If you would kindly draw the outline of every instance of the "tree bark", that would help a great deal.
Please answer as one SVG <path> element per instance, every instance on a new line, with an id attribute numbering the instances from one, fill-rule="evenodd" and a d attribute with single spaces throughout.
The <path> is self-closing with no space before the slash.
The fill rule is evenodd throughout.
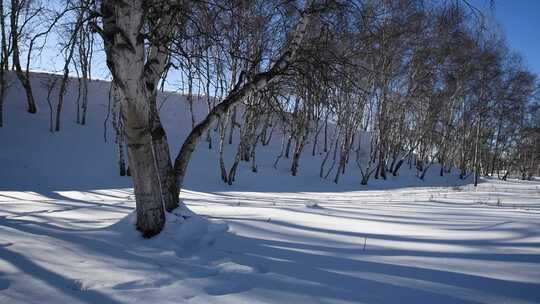
<path id="1" fill-rule="evenodd" d="M 143 25 L 143 0 L 133 0 L 128 4 L 110 0 L 104 0 L 102 4 L 103 24 L 103 34 L 107 59 L 107 64 L 113 76 L 113 80 L 117 89 L 115 91 L 122 107 L 122 116 L 127 145 L 129 166 L 133 179 L 136 203 L 137 221 L 137 228 L 144 237 L 150 237 L 160 232 L 165 224 L 165 213 L 163 196 L 158 168 L 154 150 L 152 133 L 153 121 L 150 105 L 153 94 L 148 89 L 156 90 L 145 81 L 145 52 L 144 39 L 140 39 L 140 30 Z"/>
<path id="2" fill-rule="evenodd" d="M 33 114 L 37 112 L 36 104 L 34 98 L 30 81 L 26 76 L 22 69 L 20 61 L 19 39 L 18 24 L 18 17 L 20 1 L 18 0 L 11 0 L 11 27 L 12 49 L 12 56 L 13 64 L 15 68 L 16 74 L 24 89 L 27 97 L 27 111 Z"/>
<path id="3" fill-rule="evenodd" d="M 0 0 L 0 32 L 1 38 L 0 61 L 0 127 L 3 127 L 4 123 L 4 103 L 6 88 L 7 83 L 5 78 L 5 74 L 8 61 L 8 54 L 6 38 L 6 34 L 4 12 L 4 2 Z"/>
<path id="4" fill-rule="evenodd" d="M 182 189 L 185 175 L 189 161 L 194 150 L 200 138 L 216 119 L 223 117 L 231 108 L 252 93 L 263 89 L 285 72 L 296 57 L 296 53 L 305 35 L 309 23 L 315 12 L 311 7 L 313 2 L 309 2 L 306 7 L 307 9 L 303 14 L 293 34 L 293 37 L 288 48 L 272 66 L 268 71 L 259 73 L 253 76 L 250 81 L 244 82 L 242 76 L 233 89 L 223 101 L 214 107 L 210 113 L 197 125 L 192 130 L 184 142 L 175 160 L 174 167 L 178 189 Z"/>

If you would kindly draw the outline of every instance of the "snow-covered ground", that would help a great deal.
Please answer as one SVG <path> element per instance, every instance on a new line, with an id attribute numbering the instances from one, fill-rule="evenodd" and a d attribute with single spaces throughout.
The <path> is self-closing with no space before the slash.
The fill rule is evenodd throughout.
<path id="1" fill-rule="evenodd" d="M 40 99 L 40 112 L 36 115 L 25 114 L 22 93 L 14 84 L 6 104 L 6 126 L 0 132 L 0 303 L 540 303 L 540 181 L 530 181 L 483 179 L 477 189 L 456 178 L 456 173 L 439 178 L 435 166 L 425 182 L 419 181 L 408 168 L 388 181 L 370 181 L 369 187 L 360 186 L 358 173 L 352 165 L 338 185 L 318 177 L 320 156 L 312 157 L 308 148 L 301 162 L 300 176 L 293 177 L 288 174 L 289 160 L 283 160 L 277 171 L 272 168 L 280 138 L 265 150 L 258 151 L 259 173 L 252 173 L 246 165 L 240 169 L 237 183 L 231 187 L 220 183 L 215 152 L 201 145 L 191 165 L 182 199 L 195 214 L 186 219 L 170 214 L 163 234 L 144 241 L 133 228 L 134 200 L 129 178 L 116 176 L 116 159 L 111 129 L 107 144 L 103 140 L 103 122 L 107 110 L 106 83 L 98 82 L 92 90 L 88 126 L 74 124 L 74 107 L 68 103 L 64 113 L 63 131 L 55 134 L 48 133 L 48 112 L 45 101 Z M 163 104 L 162 113 L 174 154 L 190 124 L 185 103 L 174 95 Z"/>
<path id="2" fill-rule="evenodd" d="M 487 179 L 476 191 L 470 186 L 455 188 L 409 188 L 400 190 L 300 193 L 268 192 L 210 192 L 184 191 L 185 202 L 194 212 L 206 216 L 208 220 L 193 216 L 180 226 L 176 217 L 170 216 L 164 233 L 149 241 L 141 239 L 131 226 L 130 217 L 134 204 L 130 188 L 89 191 L 57 191 L 53 197 L 29 191 L 0 191 L 0 303 L 74 303 L 229 303 L 538 303 L 540 299 L 540 183 L 512 181 L 504 183 Z"/>

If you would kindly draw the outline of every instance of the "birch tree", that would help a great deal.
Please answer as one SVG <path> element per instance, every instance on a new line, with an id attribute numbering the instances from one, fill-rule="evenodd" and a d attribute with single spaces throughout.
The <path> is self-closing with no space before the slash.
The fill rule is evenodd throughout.
<path id="1" fill-rule="evenodd" d="M 169 46 L 176 32 L 181 30 L 183 16 L 189 15 L 190 11 L 189 3 L 162 1 L 148 1 L 136 0 L 126 3 L 110 0 L 103 0 L 101 7 L 101 12 L 103 27 L 100 31 L 104 40 L 108 66 L 113 78 L 113 84 L 122 108 L 123 127 L 126 138 L 129 164 L 132 171 L 136 201 L 137 219 L 137 227 L 145 237 L 150 237 L 160 232 L 165 222 L 165 212 L 174 210 L 178 203 L 178 192 L 182 187 L 184 178 L 189 160 L 200 138 L 217 118 L 222 117 L 231 108 L 252 92 L 263 89 L 286 70 L 294 60 L 314 11 L 309 4 L 291 34 L 291 39 L 275 62 L 265 71 L 251 76 L 250 79 L 241 78 L 230 93 L 191 131 L 176 158 L 173 171 L 169 165 L 168 147 L 165 133 L 159 122 L 159 115 L 155 109 L 155 103 L 157 84 L 164 71 L 169 53 Z M 143 32 L 146 28 L 153 36 L 146 42 Z M 173 176 L 175 183 L 167 183 Z M 171 196 L 170 201 L 165 196 Z"/>

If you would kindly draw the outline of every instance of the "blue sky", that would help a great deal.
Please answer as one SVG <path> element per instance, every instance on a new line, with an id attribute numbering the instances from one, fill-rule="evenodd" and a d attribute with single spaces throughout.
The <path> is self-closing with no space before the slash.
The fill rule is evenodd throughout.
<path id="1" fill-rule="evenodd" d="M 501 27 L 505 34 L 509 47 L 523 56 L 525 65 L 535 74 L 540 75 L 540 0 L 494 0 L 494 16 L 495 20 Z M 485 11 L 487 15 L 491 15 L 490 0 L 473 0 L 469 2 L 478 8 Z"/>
<path id="2" fill-rule="evenodd" d="M 522 55 L 525 65 L 535 74 L 540 75 L 540 0 L 467 0 L 477 8 L 483 11 L 486 16 L 490 17 L 494 17 L 494 21 L 500 25 L 501 29 L 505 34 L 507 42 L 511 50 L 515 51 Z M 49 42 L 52 48 L 44 51 L 42 58 L 34 58 L 38 60 L 32 64 L 32 68 L 36 69 L 60 71 L 63 63 L 61 54 L 58 53 L 56 40 L 52 36 Z M 107 77 L 109 73 L 105 65 L 102 55 L 97 55 L 94 68 L 95 76 L 102 77 Z M 491 7 L 492 1 L 495 3 L 493 11 Z"/>

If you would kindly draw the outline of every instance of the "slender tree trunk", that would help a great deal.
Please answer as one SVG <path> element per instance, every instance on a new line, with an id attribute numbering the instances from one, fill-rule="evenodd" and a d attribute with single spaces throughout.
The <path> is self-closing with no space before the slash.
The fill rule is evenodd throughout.
<path id="1" fill-rule="evenodd" d="M 322 128 L 319 127 L 320 123 L 320 119 L 317 118 L 316 120 L 315 129 L 316 132 L 315 133 L 313 142 L 312 147 L 312 156 L 315 156 L 317 148 L 319 135 L 321 131 Z"/>
<path id="2" fill-rule="evenodd" d="M 65 60 L 64 68 L 63 72 L 64 72 L 62 80 L 60 86 L 59 95 L 56 113 L 56 117 L 55 130 L 56 132 L 60 131 L 61 119 L 61 114 L 63 106 L 63 103 L 69 79 L 69 65 L 72 59 L 74 53 L 75 45 L 75 39 L 76 32 L 74 32 L 74 36 L 72 38 L 72 42 L 69 48 L 69 50 Z"/>
<path id="3" fill-rule="evenodd" d="M 55 131 L 60 131 L 61 119 L 61 113 L 64 99 L 69 79 L 69 66 L 73 58 L 75 50 L 77 43 L 77 37 L 79 33 L 82 26 L 84 13 L 80 13 L 77 18 L 76 23 L 68 43 L 69 48 L 67 52 L 63 69 L 63 77 L 60 86 L 58 104 L 57 103 L 56 120 Z"/>
<path id="4" fill-rule="evenodd" d="M 57 79 L 53 76 L 48 80 L 47 87 L 47 101 L 49 108 L 49 130 L 52 134 L 54 132 L 53 123 L 54 119 L 53 108 L 53 103 L 51 99 L 52 92 L 55 88 Z"/>
<path id="5" fill-rule="evenodd" d="M 81 26 L 81 35 L 84 39 L 83 38 L 81 42 L 79 51 L 81 59 L 82 82 L 83 86 L 82 91 L 82 110 L 81 125 L 86 125 L 86 120 L 88 105 L 88 90 L 89 82 L 91 79 L 91 60 L 92 52 L 93 36 L 84 31 Z"/>
<path id="6" fill-rule="evenodd" d="M 78 86 L 78 92 L 76 102 L 76 109 L 77 107 L 76 116 L 76 123 L 79 124 L 80 124 L 80 111 L 81 107 L 80 103 L 82 88 L 82 80 L 79 74 L 78 76 L 77 74 Z M 78 70 L 77 73 L 78 74 Z"/>
<path id="7" fill-rule="evenodd" d="M 84 46 L 85 42 L 83 39 L 80 43 L 81 45 L 79 48 L 79 55 L 81 58 L 80 62 L 82 75 L 80 83 L 81 86 L 80 91 L 80 96 L 82 97 L 82 101 L 81 105 L 82 111 L 80 120 L 80 124 L 85 126 L 86 122 L 86 118 L 88 103 L 88 74 L 89 76 L 88 67 L 88 62 L 87 57 L 86 50 Z M 79 119 L 79 114 L 78 117 Z"/>
<path id="8" fill-rule="evenodd" d="M 228 143 L 230 146 L 232 143 L 233 136 L 234 132 L 234 129 L 236 125 L 236 120 L 237 110 L 235 105 L 232 109 L 231 120 L 229 136 Z"/>
<path id="9" fill-rule="evenodd" d="M 221 178 L 223 182 L 228 183 L 227 171 L 226 168 L 224 158 L 224 147 L 226 132 L 227 121 L 229 116 L 230 115 L 226 114 L 224 119 L 221 120 L 219 126 L 220 124 L 219 137 L 219 144 L 218 148 L 219 154 L 219 162 L 220 168 Z"/>
<path id="10" fill-rule="evenodd" d="M 212 107 L 210 99 L 210 56 L 208 51 L 207 50 L 206 63 L 206 101 L 208 109 L 208 113 L 210 112 Z M 206 139 L 208 143 L 208 148 L 212 150 L 212 139 L 211 135 L 210 128 L 207 130 L 207 134 Z"/>
<path id="11" fill-rule="evenodd" d="M 27 78 L 21 66 L 20 59 L 19 42 L 18 21 L 18 17 L 20 1 L 18 0 L 11 0 L 11 29 L 12 47 L 12 56 L 13 64 L 15 68 L 16 74 L 24 89 L 26 94 L 27 100 L 27 111 L 33 114 L 37 112 L 37 109 L 32 90 L 31 84 L 29 78 Z"/>
<path id="12" fill-rule="evenodd" d="M 379 171 L 380 177 L 381 177 L 385 180 L 387 179 L 386 172 L 386 160 L 384 156 L 384 153 L 380 153 L 379 156 Z"/>
<path id="13" fill-rule="evenodd" d="M 287 143 L 285 150 L 285 158 L 289 158 L 290 157 L 290 153 L 292 141 L 293 137 L 294 137 L 292 133 L 291 133 L 288 138 Z"/>
<path id="14" fill-rule="evenodd" d="M 190 111 L 191 115 L 191 122 L 192 130 L 195 126 L 196 122 L 194 110 L 193 97 L 193 77 L 191 69 L 191 63 L 188 67 L 188 95 L 187 97 Z"/>
<path id="15" fill-rule="evenodd" d="M 305 134 L 299 140 L 296 145 L 293 155 L 291 171 L 292 175 L 295 176 L 297 175 L 299 168 L 299 162 L 301 155 L 302 152 L 305 146 L 305 144 L 308 132 L 305 129 Z"/>
<path id="16" fill-rule="evenodd" d="M 239 148 L 236 154 L 235 153 L 235 158 L 228 175 L 227 180 L 228 185 L 232 185 L 235 180 L 237 170 L 240 160 L 241 156 L 241 152 L 240 147 Z"/>
<path id="17" fill-rule="evenodd" d="M 7 83 L 5 77 L 6 67 L 8 59 L 8 55 L 6 37 L 5 23 L 4 10 L 4 2 L 0 0 L 0 32 L 1 38 L 0 61 L 0 127 L 3 127 L 4 123 L 4 104 L 6 89 L 6 85 Z"/>
<path id="18" fill-rule="evenodd" d="M 285 127 L 283 127 L 283 132 L 282 136 L 281 145 L 280 154 L 277 156 L 275 161 L 273 165 L 274 169 L 277 169 L 277 164 L 278 166 L 279 161 L 283 156 L 284 155 L 286 132 Z"/>
<path id="19" fill-rule="evenodd" d="M 478 119 L 475 138 L 474 157 L 474 184 L 475 188 L 478 184 L 479 170 L 479 162 L 478 157 L 479 145 L 480 125 L 480 118 L 478 118 Z"/>
<path id="20" fill-rule="evenodd" d="M 320 178 L 324 178 L 324 172 L 325 166 L 331 152 L 331 150 L 328 150 L 325 152 L 325 156 L 322 162 L 321 163 L 320 170 L 319 174 Z M 334 145 L 333 142 L 338 140 L 339 136 L 338 134 L 337 125 L 336 128 L 334 131 L 333 136 L 331 140 L 332 146 Z"/>
<path id="21" fill-rule="evenodd" d="M 210 126 L 214 121 L 228 112 L 230 108 L 234 106 L 249 95 L 265 88 L 282 74 L 286 70 L 296 57 L 296 53 L 306 33 L 307 27 L 312 17 L 316 13 L 311 8 L 313 1 L 308 1 L 307 5 L 310 9 L 303 14 L 293 33 L 288 49 L 284 51 L 280 57 L 272 66 L 268 71 L 254 75 L 248 82 L 244 83 L 243 79 L 240 79 L 230 93 L 222 102 L 215 106 L 212 110 L 190 133 L 184 142 L 179 153 L 175 159 L 174 167 L 176 175 L 178 189 L 182 189 L 184 179 L 188 164 L 192 154 L 201 136 Z"/>
<path id="22" fill-rule="evenodd" d="M 495 144 L 492 161 L 491 166 L 491 175 L 493 176 L 494 174 L 497 161 L 498 154 L 499 142 L 500 135 L 502 124 L 503 123 L 499 122 L 497 130 L 497 135 L 495 140 Z"/>
<path id="23" fill-rule="evenodd" d="M 327 143 L 328 135 L 328 112 L 325 117 L 324 128 L 324 150 L 322 150 L 326 153 L 328 150 L 328 141 Z"/>
<path id="24" fill-rule="evenodd" d="M 335 166 L 337 154 L 337 150 L 339 145 L 340 139 L 341 134 L 339 132 L 338 135 L 336 138 L 333 149 L 331 147 L 331 151 L 333 151 L 332 163 L 326 174 L 324 175 L 324 179 L 327 179 L 329 175 L 333 170 L 333 169 Z"/>
<path id="25" fill-rule="evenodd" d="M 119 112 L 119 115 L 114 114 L 114 115 L 119 117 L 115 118 L 116 121 L 115 125 L 116 135 L 116 142 L 117 146 L 118 158 L 119 176 L 125 176 L 127 172 L 126 172 L 125 149 L 125 143 L 124 130 L 123 130 L 121 114 Z"/>
<path id="26" fill-rule="evenodd" d="M 399 171 L 399 170 L 403 164 L 404 160 L 405 159 L 400 159 L 395 166 L 393 171 L 392 172 L 393 176 L 397 176 Z"/>

